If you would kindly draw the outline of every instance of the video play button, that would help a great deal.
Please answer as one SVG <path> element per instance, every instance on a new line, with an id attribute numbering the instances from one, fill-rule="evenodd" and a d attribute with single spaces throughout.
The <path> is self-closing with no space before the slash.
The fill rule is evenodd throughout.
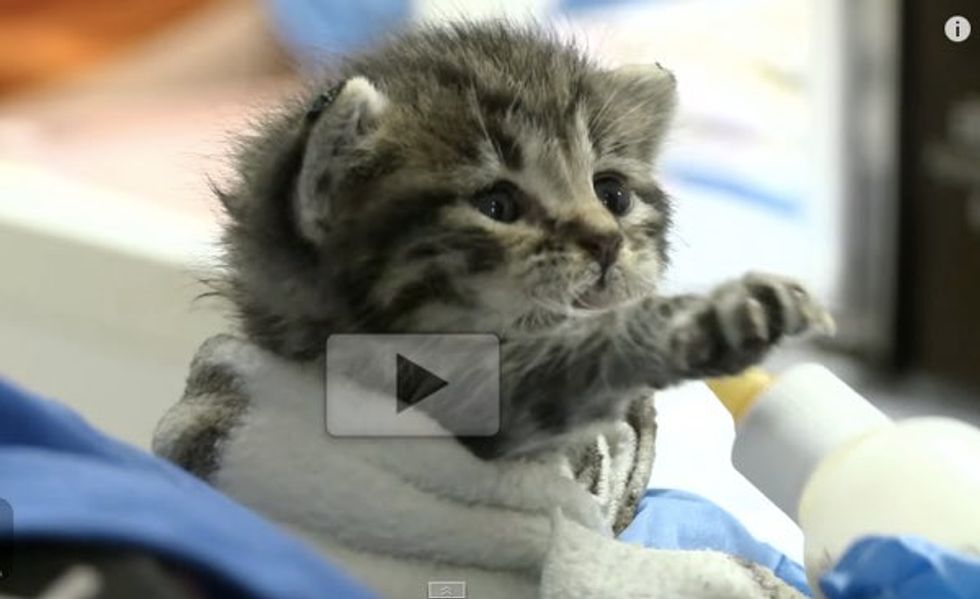
<path id="1" fill-rule="evenodd" d="M 327 431 L 331 436 L 493 436 L 500 428 L 500 350 L 498 337 L 487 334 L 437 334 L 373 335 L 336 334 L 328 338 L 326 348 L 325 422 Z"/>
<path id="2" fill-rule="evenodd" d="M 447 382 L 426 369 L 413 362 L 401 354 L 396 354 L 396 397 L 397 401 L 396 412 L 401 412 L 415 405 L 448 385 Z"/>

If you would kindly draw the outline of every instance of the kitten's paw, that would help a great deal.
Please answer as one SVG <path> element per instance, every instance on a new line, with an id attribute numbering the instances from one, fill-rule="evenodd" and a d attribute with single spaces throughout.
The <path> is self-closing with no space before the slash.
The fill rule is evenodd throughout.
<path id="1" fill-rule="evenodd" d="M 695 374 L 703 375 L 736 373 L 759 361 L 767 350 L 784 336 L 811 333 L 833 335 L 834 322 L 827 310 L 820 305 L 804 287 L 792 279 L 766 274 L 751 273 L 738 280 L 720 286 L 695 310 L 686 324 L 678 327 L 672 336 L 672 350 L 681 361 L 681 367 Z"/>
<path id="2" fill-rule="evenodd" d="M 799 335 L 811 333 L 829 336 L 835 334 L 835 324 L 829 312 L 796 279 L 761 273 L 749 273 L 740 279 L 722 286 L 711 296 L 721 321 L 727 328 L 726 335 L 732 343 L 738 343 L 742 334 L 752 337 L 761 337 L 770 343 L 776 342 L 784 335 Z"/>

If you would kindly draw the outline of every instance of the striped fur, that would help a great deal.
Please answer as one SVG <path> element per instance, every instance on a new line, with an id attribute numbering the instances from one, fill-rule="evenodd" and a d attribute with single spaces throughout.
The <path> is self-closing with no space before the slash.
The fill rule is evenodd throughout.
<path id="1" fill-rule="evenodd" d="M 240 150 L 238 185 L 221 196 L 230 218 L 225 235 L 226 276 L 221 289 L 232 299 L 246 334 L 258 344 L 290 358 L 305 359 L 321 354 L 327 335 L 339 332 L 491 332 L 501 336 L 504 372 L 503 431 L 496 439 L 464 439 L 474 452 L 486 457 L 531 450 L 597 420 L 622 418 L 629 398 L 689 378 L 734 371 L 754 361 L 785 332 L 796 334 L 827 318 L 795 282 L 757 277 L 734 283 L 707 298 L 673 298 L 657 295 L 657 283 L 667 263 L 670 202 L 654 178 L 652 166 L 676 105 L 674 76 L 658 65 L 609 69 L 595 64 L 574 47 L 535 30 L 495 24 L 465 24 L 410 33 L 344 63 L 338 75 L 272 119 Z M 513 222 L 495 221 L 474 208 L 473 199 L 502 184 L 512 191 L 520 216 Z M 625 184 L 632 203 L 623 214 L 616 215 L 598 200 L 593 179 L 610 172 Z"/>

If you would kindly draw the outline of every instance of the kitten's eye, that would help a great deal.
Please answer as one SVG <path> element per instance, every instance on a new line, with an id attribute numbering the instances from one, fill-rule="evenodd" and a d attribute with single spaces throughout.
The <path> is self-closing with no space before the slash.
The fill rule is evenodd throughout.
<path id="1" fill-rule="evenodd" d="M 512 223 L 519 218 L 520 212 L 517 200 L 517 190 L 509 183 L 498 183 L 492 187 L 477 194 L 472 201 L 474 206 L 485 215 L 495 220 L 506 223 Z"/>
<path id="2" fill-rule="evenodd" d="M 631 193 L 622 179 L 616 175 L 606 174 L 600 174 L 594 178 L 594 189 L 597 197 L 607 208 L 611 213 L 617 216 L 622 216 L 628 211 L 631 205 Z"/>

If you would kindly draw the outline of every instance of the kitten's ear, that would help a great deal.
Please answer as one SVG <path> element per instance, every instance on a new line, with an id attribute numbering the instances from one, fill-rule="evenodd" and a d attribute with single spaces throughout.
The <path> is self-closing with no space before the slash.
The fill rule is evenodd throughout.
<path id="1" fill-rule="evenodd" d="M 676 80 L 673 73 L 657 64 L 635 64 L 625 65 L 602 73 L 602 81 L 607 93 L 611 94 L 616 109 L 611 116 L 619 115 L 634 132 L 644 136 L 646 143 L 640 144 L 646 147 L 649 159 L 654 157 L 673 119 L 677 102 Z"/>
<path id="2" fill-rule="evenodd" d="M 330 217 L 332 197 L 345 172 L 350 166 L 352 150 L 365 147 L 371 134 L 376 129 L 388 103 L 385 95 L 366 79 L 360 76 L 351 78 L 316 98 L 306 117 L 309 130 L 294 194 L 294 212 L 299 232 L 308 240 L 316 244 L 322 242 Z"/>

